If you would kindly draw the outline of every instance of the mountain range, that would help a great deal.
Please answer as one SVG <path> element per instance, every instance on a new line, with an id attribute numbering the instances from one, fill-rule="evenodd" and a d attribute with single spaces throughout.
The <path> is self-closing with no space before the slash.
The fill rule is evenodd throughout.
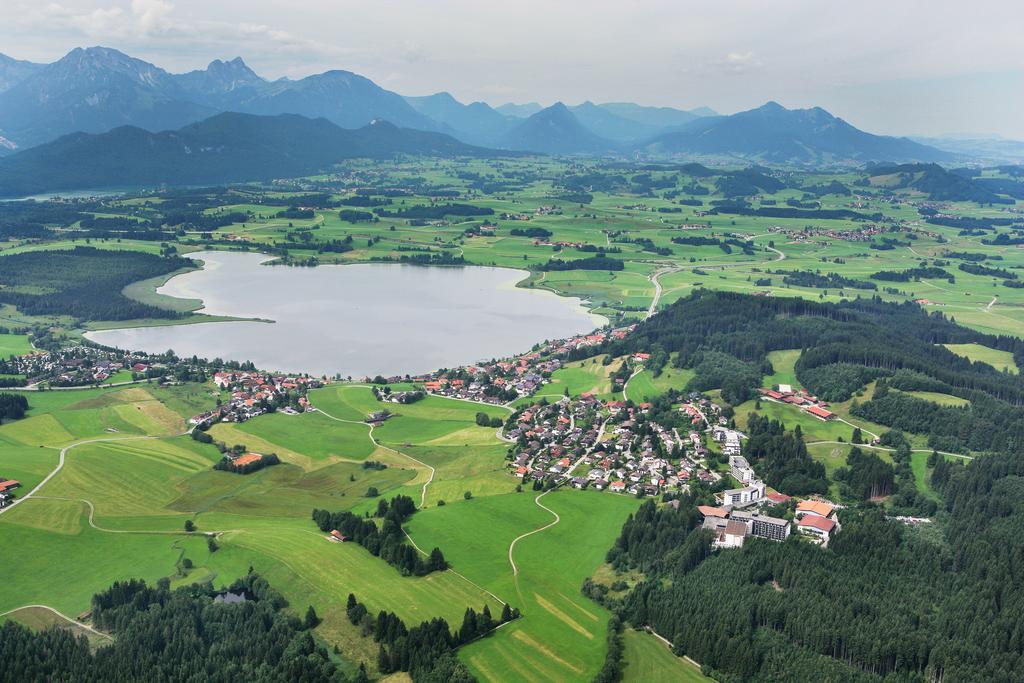
<path id="1" fill-rule="evenodd" d="M 47 191 L 160 185 L 193 185 L 262 180 L 306 175 L 323 170 L 346 158 L 388 158 L 397 155 L 438 156 L 493 156 L 496 151 L 473 147 L 441 133 L 400 128 L 381 120 L 356 129 L 342 128 L 324 118 L 312 119 L 292 114 L 265 116 L 230 112 L 222 113 L 174 131 L 152 132 L 133 126 L 122 126 L 103 133 L 74 133 L 0 159 L 0 196 L 24 196 Z"/>
<path id="2" fill-rule="evenodd" d="M 899 162 L 955 160 L 959 155 L 905 139 L 871 135 L 821 109 L 789 110 L 774 103 L 726 117 L 706 108 L 689 111 L 667 107 L 651 107 L 625 102 L 540 105 L 536 103 L 491 106 L 483 102 L 464 104 L 446 92 L 420 97 L 405 97 L 353 72 L 334 70 L 300 79 L 265 80 L 239 58 L 213 61 L 206 68 L 177 75 L 108 47 L 76 48 L 52 64 L 35 64 L 0 56 L 0 156 L 49 142 L 72 133 L 103 133 L 127 125 L 149 132 L 174 131 L 224 112 L 270 116 L 294 114 L 313 119 L 323 118 L 341 128 L 357 129 L 375 121 L 387 121 L 397 127 L 446 134 L 459 141 L 481 147 L 556 154 L 588 154 L 725 157 L 771 163 L 813 164 L 876 161 Z"/>

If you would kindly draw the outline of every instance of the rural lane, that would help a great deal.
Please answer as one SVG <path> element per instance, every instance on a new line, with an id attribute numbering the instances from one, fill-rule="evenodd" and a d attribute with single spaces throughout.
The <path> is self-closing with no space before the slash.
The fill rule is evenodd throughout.
<path id="1" fill-rule="evenodd" d="M 30 491 L 22 497 L 16 498 L 14 502 L 4 508 L 0 508 L 0 515 L 14 508 L 21 503 L 29 499 L 33 496 L 55 476 L 63 467 L 65 463 L 67 453 L 72 449 L 78 446 L 94 443 L 171 438 L 184 435 L 190 433 L 186 431 L 182 433 L 168 436 L 148 436 L 110 437 L 92 439 L 76 442 L 62 448 L 59 455 L 59 461 L 56 467 L 36 486 Z"/>
<path id="2" fill-rule="evenodd" d="M 379 443 L 373 435 L 374 425 L 364 422 L 344 419 L 331 415 L 319 408 L 314 407 L 313 410 L 319 412 L 328 418 L 342 423 L 359 424 L 369 427 L 368 437 L 373 445 L 391 452 L 408 459 L 428 469 L 430 473 L 428 480 L 424 483 L 421 494 L 421 499 L 420 508 L 425 507 L 427 488 L 433 480 L 436 473 L 435 468 L 407 454 Z"/>

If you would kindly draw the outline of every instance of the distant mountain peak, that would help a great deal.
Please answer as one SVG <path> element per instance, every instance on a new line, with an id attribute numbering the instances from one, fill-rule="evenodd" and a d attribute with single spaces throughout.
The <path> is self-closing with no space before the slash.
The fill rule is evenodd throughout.
<path id="1" fill-rule="evenodd" d="M 675 154 L 690 154 L 739 156 L 772 163 L 798 163 L 802 164 L 847 163 L 852 161 L 889 160 L 936 161 L 948 158 L 946 153 L 905 139 L 874 135 L 858 129 L 820 107 L 805 109 L 787 109 L 775 101 L 770 101 L 759 107 L 727 116 L 698 119 L 676 131 L 658 136 L 645 146 L 648 151 Z"/>
<path id="2" fill-rule="evenodd" d="M 609 151 L 615 148 L 614 143 L 597 135 L 581 123 L 569 108 L 562 101 L 556 103 L 534 114 L 509 131 L 503 138 L 502 146 L 510 149 L 558 154 L 588 152 L 600 153 Z"/>

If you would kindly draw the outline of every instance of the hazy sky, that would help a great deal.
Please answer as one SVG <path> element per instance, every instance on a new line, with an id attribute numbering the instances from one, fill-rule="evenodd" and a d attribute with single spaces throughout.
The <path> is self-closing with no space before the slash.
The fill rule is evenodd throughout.
<path id="1" fill-rule="evenodd" d="M 1019 0 L 504 0 L 362 0 L 3 0 L 0 51 L 17 58 L 51 62 L 75 46 L 112 46 L 175 72 L 203 67 L 212 59 L 240 56 L 264 77 L 300 77 L 332 68 L 352 70 L 402 94 L 417 95 L 447 90 L 461 100 L 538 102 L 624 101 L 689 108 L 705 105 L 726 113 L 758 106 L 771 98 L 790 108 L 819 105 L 871 132 L 894 134 L 996 134 L 1024 140 L 1024 3 Z"/>

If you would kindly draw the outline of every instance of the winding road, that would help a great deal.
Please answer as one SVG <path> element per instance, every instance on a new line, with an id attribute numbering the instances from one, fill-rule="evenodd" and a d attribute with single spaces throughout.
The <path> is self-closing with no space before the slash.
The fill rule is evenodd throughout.
<path id="1" fill-rule="evenodd" d="M 655 287 L 655 293 L 644 319 L 650 319 L 657 311 L 657 307 L 663 292 L 659 279 L 663 275 L 690 269 L 718 268 L 722 269 L 756 265 L 782 261 L 786 259 L 786 254 L 775 247 L 765 246 L 765 249 L 776 254 L 776 258 L 769 261 L 753 262 L 735 262 L 718 264 L 698 263 L 683 265 L 677 264 L 660 268 L 648 277 Z"/>
<path id="2" fill-rule="evenodd" d="M 512 568 L 515 580 L 516 590 L 521 602 L 523 598 L 518 581 L 519 570 L 513 558 L 513 551 L 516 544 L 521 540 L 527 537 L 541 532 L 559 523 L 561 518 L 557 513 L 540 502 L 541 499 L 554 489 L 550 489 L 538 495 L 534 501 L 536 505 L 553 515 L 555 520 L 543 526 L 520 535 L 514 539 L 510 544 L 508 554 L 509 561 Z"/>
<path id="3" fill-rule="evenodd" d="M 7 512 L 32 497 L 55 476 L 64 466 L 67 453 L 72 449 L 79 446 L 94 443 L 136 440 L 149 440 L 171 438 L 182 436 L 190 432 L 185 432 L 167 436 L 139 436 L 95 438 L 76 442 L 64 447 L 60 451 L 58 464 L 41 482 L 25 495 L 17 498 L 8 506 L 0 509 L 0 514 Z"/>
<path id="4" fill-rule="evenodd" d="M 427 488 L 433 480 L 436 473 L 435 468 L 407 454 L 379 443 L 373 435 L 374 425 L 364 422 L 344 419 L 331 415 L 319 408 L 314 407 L 313 409 L 328 418 L 342 423 L 357 424 L 369 427 L 368 436 L 373 445 L 408 459 L 420 465 L 425 468 L 429 469 L 430 473 L 428 480 L 424 483 L 421 494 L 421 499 L 420 508 L 425 507 Z"/>

